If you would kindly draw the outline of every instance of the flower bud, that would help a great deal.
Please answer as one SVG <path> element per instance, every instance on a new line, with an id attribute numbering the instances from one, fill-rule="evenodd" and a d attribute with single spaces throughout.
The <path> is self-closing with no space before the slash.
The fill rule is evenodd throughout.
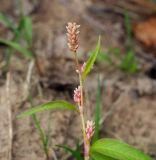
<path id="1" fill-rule="evenodd" d="M 86 132 L 87 139 L 90 140 L 92 137 L 94 133 L 95 125 L 96 124 L 92 121 L 89 121 L 88 119 L 86 126 L 85 132 Z"/>
<path id="2" fill-rule="evenodd" d="M 80 104 L 81 100 L 81 90 L 79 85 L 78 88 L 77 87 L 74 91 L 74 101 L 79 104 Z"/>

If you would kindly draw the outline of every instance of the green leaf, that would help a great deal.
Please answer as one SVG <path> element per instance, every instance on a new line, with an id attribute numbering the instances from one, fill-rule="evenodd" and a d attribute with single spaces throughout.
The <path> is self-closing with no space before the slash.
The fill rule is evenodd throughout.
<path id="1" fill-rule="evenodd" d="M 17 43 L 13 41 L 2 39 L 0 39 L 0 43 L 8 46 L 16 50 L 22 54 L 26 57 L 28 58 L 32 58 L 33 56 L 31 52 L 32 51 L 30 51 L 27 49 L 23 47 L 20 47 L 22 46 Z"/>
<path id="2" fill-rule="evenodd" d="M 82 76 L 84 80 L 85 78 L 90 71 L 93 66 L 97 56 L 100 50 L 100 46 L 101 40 L 100 35 L 96 46 L 96 47 L 92 53 L 91 54 L 88 60 L 87 61 L 85 66 L 84 67 L 84 71 L 83 69 Z"/>
<path id="3" fill-rule="evenodd" d="M 25 16 L 23 16 L 20 20 L 19 24 L 18 29 L 20 33 L 23 31 L 23 35 L 25 39 L 26 39 L 28 44 L 31 45 L 32 43 L 32 22 L 30 18 L 31 17 Z"/>
<path id="4" fill-rule="evenodd" d="M 106 156 L 119 160 L 153 160 L 150 157 L 139 150 L 121 141 L 115 139 L 107 138 L 105 139 L 101 139 L 95 142 L 91 147 L 90 153 L 95 156 L 95 153 L 98 153 L 102 155 L 102 156 Z"/>
<path id="5" fill-rule="evenodd" d="M 66 151 L 70 153 L 72 156 L 73 157 L 77 160 L 83 160 L 82 155 L 81 157 L 81 153 L 78 146 L 75 150 L 74 150 L 67 146 L 63 145 L 56 145 L 61 148 L 62 148 Z"/>
<path id="6" fill-rule="evenodd" d="M 76 110 L 77 112 L 77 107 L 74 105 L 66 101 L 62 100 L 58 100 L 50 102 L 37 106 L 33 107 L 34 108 L 29 109 L 26 111 L 20 114 L 18 117 L 23 117 L 31 115 L 35 113 L 36 113 L 47 110 L 52 109 L 63 109 Z"/>
<path id="7" fill-rule="evenodd" d="M 90 157 L 94 160 L 118 160 L 107 156 L 105 156 L 99 153 L 95 152 L 91 154 Z"/>
<path id="8" fill-rule="evenodd" d="M 92 140 L 92 144 L 93 143 L 99 139 L 100 125 L 99 126 L 100 120 L 100 98 L 101 94 L 100 81 L 99 77 L 98 75 L 97 83 L 97 87 L 96 100 L 95 115 L 95 130 L 94 135 Z"/>

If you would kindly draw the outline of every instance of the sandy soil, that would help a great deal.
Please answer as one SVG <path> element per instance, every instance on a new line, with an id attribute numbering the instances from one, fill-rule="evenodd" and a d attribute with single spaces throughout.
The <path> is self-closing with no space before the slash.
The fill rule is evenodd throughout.
<path id="1" fill-rule="evenodd" d="M 34 105 L 60 98 L 68 100 L 72 102 L 73 89 L 78 85 L 72 56 L 67 48 L 66 41 L 65 26 L 68 21 L 75 21 L 82 25 L 81 29 L 80 46 L 79 50 L 82 62 L 87 58 L 86 54 L 90 48 L 95 44 L 98 35 L 101 34 L 103 39 L 102 44 L 103 49 L 107 49 L 110 45 L 121 48 L 123 51 L 126 38 L 123 26 L 123 20 L 122 9 L 120 14 L 106 12 L 97 10 L 99 5 L 107 8 L 108 3 L 97 3 L 98 5 L 92 5 L 96 2 L 87 0 L 88 1 L 75 0 L 71 1 L 63 0 L 48 0 L 40 1 L 34 0 L 32 1 L 24 0 L 24 12 L 31 15 L 33 22 L 34 39 L 33 40 L 33 49 L 39 57 L 44 73 L 43 77 L 39 77 L 34 66 L 32 70 L 31 86 Z M 93 117 L 97 82 L 97 75 L 100 75 L 102 93 L 101 98 L 101 137 L 112 137 L 121 139 L 135 146 L 149 154 L 156 159 L 156 141 L 155 137 L 156 129 L 156 112 L 155 108 L 156 88 L 156 83 L 155 79 L 151 79 L 146 73 L 155 61 L 151 53 L 147 59 L 146 53 L 140 44 L 134 39 L 135 43 L 134 47 L 140 63 L 140 71 L 135 75 L 128 75 L 111 66 L 106 65 L 103 63 L 96 64 L 86 83 L 86 96 L 90 99 L 86 101 L 87 115 L 89 119 Z M 28 96 L 26 79 L 28 70 L 31 64 L 26 60 L 20 58 L 15 55 L 12 61 L 10 77 L 6 80 L 1 73 L 0 83 L 0 160 L 25 160 L 29 159 L 34 160 L 45 160 L 43 152 L 40 146 L 40 142 L 39 137 L 34 125 L 31 117 L 18 119 L 17 115 L 30 107 L 27 97 Z M 79 118 L 77 114 L 69 111 L 59 111 L 46 111 L 37 115 L 40 120 L 43 127 L 50 137 L 50 149 L 51 159 L 55 159 L 55 155 L 59 160 L 69 159 L 64 152 L 55 146 L 57 144 L 65 144 L 71 146 L 75 146 L 76 139 L 81 139 L 81 132 L 79 128 Z M 12 15 L 16 21 L 19 14 L 17 6 L 15 2 L 3 0 L 0 10 Z M 0 25 L 0 35 L 9 37 L 9 32 Z M 136 13 L 131 15 L 132 20 L 139 18 L 139 14 Z M 0 52 L 4 52 L 1 48 Z"/>

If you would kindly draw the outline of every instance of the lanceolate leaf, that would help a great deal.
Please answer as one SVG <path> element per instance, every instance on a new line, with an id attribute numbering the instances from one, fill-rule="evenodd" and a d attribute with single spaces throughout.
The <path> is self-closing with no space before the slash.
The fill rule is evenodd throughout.
<path id="1" fill-rule="evenodd" d="M 0 39 L 0 43 L 8 46 L 16 50 L 22 54 L 26 57 L 28 58 L 32 58 L 33 56 L 31 52 L 27 49 L 23 47 L 22 47 L 17 43 L 13 41 L 2 39 Z"/>
<path id="2" fill-rule="evenodd" d="M 32 114 L 47 110 L 52 109 L 63 109 L 76 110 L 77 112 L 77 107 L 70 103 L 66 101 L 62 100 L 57 100 L 55 101 L 49 102 L 38 106 L 32 107 L 34 108 L 29 109 L 26 111 L 20 114 L 18 117 L 22 117 L 32 115 Z"/>
<path id="3" fill-rule="evenodd" d="M 119 160 L 153 160 L 150 157 L 137 149 L 121 141 L 113 139 L 107 138 L 105 139 L 101 139 L 95 142 L 91 147 L 91 155 L 95 157 L 96 157 L 96 153 L 101 154 L 101 156 L 106 156 Z M 98 158 L 96 159 L 98 160 Z"/>
<path id="4" fill-rule="evenodd" d="M 84 67 L 83 73 L 82 74 L 84 80 L 85 78 L 90 71 L 93 66 L 97 56 L 100 50 L 100 46 L 101 38 L 99 37 L 96 47 L 92 53 L 91 53 L 89 58 L 86 63 Z"/>
<path id="5" fill-rule="evenodd" d="M 93 160 L 118 160 L 107 156 L 105 156 L 99 153 L 95 152 L 90 155 Z"/>

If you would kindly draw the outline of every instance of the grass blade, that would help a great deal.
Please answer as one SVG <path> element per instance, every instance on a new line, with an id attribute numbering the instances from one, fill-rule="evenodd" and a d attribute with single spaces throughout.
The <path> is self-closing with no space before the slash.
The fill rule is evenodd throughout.
<path id="1" fill-rule="evenodd" d="M 24 17 L 21 17 L 18 28 L 19 32 L 22 33 L 23 37 L 24 35 L 24 40 L 25 38 L 27 42 L 30 46 L 32 43 L 32 22 L 30 18 L 31 17 L 26 16 L 22 16 Z"/>
<path id="2" fill-rule="evenodd" d="M 26 57 L 28 58 L 32 58 L 33 56 L 31 52 L 27 49 L 23 47 L 22 47 L 17 43 L 13 41 L 2 39 L 0 39 L 0 43 L 8 46 L 16 50 L 22 54 Z"/>
<path id="3" fill-rule="evenodd" d="M 97 81 L 97 87 L 96 100 L 95 115 L 95 130 L 94 135 L 92 140 L 92 144 L 93 143 L 99 139 L 99 134 L 100 128 L 99 124 L 100 120 L 100 98 L 101 94 L 100 83 L 99 75 Z"/>

